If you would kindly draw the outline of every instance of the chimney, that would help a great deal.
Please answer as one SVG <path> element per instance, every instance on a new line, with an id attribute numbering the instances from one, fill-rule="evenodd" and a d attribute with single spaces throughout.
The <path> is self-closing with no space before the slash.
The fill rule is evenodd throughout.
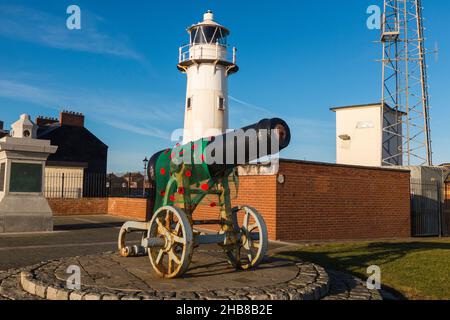
<path id="1" fill-rule="evenodd" d="M 60 125 L 63 126 L 67 126 L 84 127 L 84 120 L 85 118 L 83 114 L 81 113 L 64 110 L 60 113 Z"/>
<path id="2" fill-rule="evenodd" d="M 58 119 L 50 117 L 37 116 L 35 123 L 40 127 L 44 126 L 48 126 L 59 122 Z"/>

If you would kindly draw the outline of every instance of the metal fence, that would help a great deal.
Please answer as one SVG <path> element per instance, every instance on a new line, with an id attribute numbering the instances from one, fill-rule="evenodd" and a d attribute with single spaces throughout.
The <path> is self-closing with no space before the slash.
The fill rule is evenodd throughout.
<path id="1" fill-rule="evenodd" d="M 147 197 L 150 191 L 150 186 L 146 177 L 141 173 L 134 173 L 118 174 L 114 173 L 108 174 L 83 172 L 85 173 L 72 173 L 64 172 L 52 173 L 45 174 L 45 182 L 44 195 L 48 198 L 73 198 L 114 197 L 125 197 L 140 198 Z"/>
<path id="2" fill-rule="evenodd" d="M 446 202 L 446 190 L 444 185 L 440 182 L 430 183 L 426 183 L 416 180 L 411 180 L 411 204 L 412 232 L 413 236 L 450 236 L 450 210 L 445 206 L 449 206 L 448 199 Z"/>

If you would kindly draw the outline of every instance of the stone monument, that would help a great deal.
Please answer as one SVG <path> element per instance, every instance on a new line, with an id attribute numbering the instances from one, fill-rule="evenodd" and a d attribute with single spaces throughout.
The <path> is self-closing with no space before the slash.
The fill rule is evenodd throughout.
<path id="1" fill-rule="evenodd" d="M 57 147 L 51 145 L 49 140 L 37 140 L 37 127 L 30 119 L 29 115 L 24 114 L 14 123 L 10 134 L 0 139 L 0 233 L 27 232 L 52 231 L 53 227 L 52 211 L 43 193 L 45 180 L 44 171 L 46 161 L 49 155 L 56 152 Z"/>

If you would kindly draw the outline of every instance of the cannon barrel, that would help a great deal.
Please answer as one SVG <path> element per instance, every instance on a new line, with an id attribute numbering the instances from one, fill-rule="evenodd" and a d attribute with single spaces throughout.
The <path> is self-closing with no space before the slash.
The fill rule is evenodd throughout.
<path id="1" fill-rule="evenodd" d="M 205 160 L 208 165 L 209 171 L 212 177 L 218 177 L 223 175 L 229 170 L 237 166 L 247 164 L 251 162 L 277 153 L 289 145 L 291 137 L 289 128 L 284 120 L 277 118 L 271 119 L 264 119 L 256 123 L 237 130 L 231 131 L 216 137 L 209 143 L 206 149 Z M 220 151 L 220 156 L 217 155 Z"/>
<path id="2" fill-rule="evenodd" d="M 235 130 L 223 134 L 209 139 L 205 138 L 208 142 L 205 150 L 204 159 L 208 166 L 211 177 L 218 177 L 223 175 L 229 170 L 237 166 L 250 163 L 255 160 L 277 153 L 288 146 L 290 142 L 291 136 L 289 127 L 283 119 L 276 118 L 264 119 L 254 124 Z M 156 180 L 156 162 L 159 157 L 166 150 L 162 150 L 151 157 L 148 167 L 148 176 L 153 185 Z"/>

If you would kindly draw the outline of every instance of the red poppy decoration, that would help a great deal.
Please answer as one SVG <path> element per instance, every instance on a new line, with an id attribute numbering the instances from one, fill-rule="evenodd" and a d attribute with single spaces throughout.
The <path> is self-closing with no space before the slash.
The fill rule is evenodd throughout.
<path id="1" fill-rule="evenodd" d="M 170 151 L 170 149 L 166 149 L 164 152 L 164 154 L 168 154 Z"/>
<path id="2" fill-rule="evenodd" d="M 218 205 L 214 202 L 211 202 L 210 205 L 210 207 L 215 207 Z"/>
<path id="3" fill-rule="evenodd" d="M 192 176 L 192 172 L 189 170 L 188 169 L 185 173 L 186 178 L 187 177 L 191 177 Z"/>
<path id="4" fill-rule="evenodd" d="M 161 168 L 160 170 L 160 174 L 163 175 L 167 174 L 166 173 L 166 169 L 165 168 Z"/>
<path id="5" fill-rule="evenodd" d="M 160 193 L 160 195 L 164 197 L 166 193 L 165 190 L 161 190 Z"/>
<path id="6" fill-rule="evenodd" d="M 202 190 L 207 191 L 209 189 L 209 185 L 207 184 L 202 184 L 201 187 Z"/>
<path id="7" fill-rule="evenodd" d="M 180 145 L 180 143 L 178 143 L 174 146 L 179 147 Z"/>
<path id="8" fill-rule="evenodd" d="M 170 201 L 173 201 L 171 202 L 175 201 L 175 197 L 176 196 L 172 195 L 169 197 Z"/>
<path id="9" fill-rule="evenodd" d="M 192 150 L 196 150 L 197 149 L 197 145 L 195 144 L 192 145 Z"/>
<path id="10" fill-rule="evenodd" d="M 179 152 L 179 154 L 181 157 L 184 153 L 184 150 L 183 150 Z"/>
<path id="11" fill-rule="evenodd" d="M 184 194 L 184 188 L 183 187 L 179 187 L 178 189 L 178 193 L 180 194 Z"/>
<path id="12" fill-rule="evenodd" d="M 205 159 L 204 154 L 202 154 L 200 155 L 200 159 L 203 163 L 204 161 L 204 157 Z"/>

